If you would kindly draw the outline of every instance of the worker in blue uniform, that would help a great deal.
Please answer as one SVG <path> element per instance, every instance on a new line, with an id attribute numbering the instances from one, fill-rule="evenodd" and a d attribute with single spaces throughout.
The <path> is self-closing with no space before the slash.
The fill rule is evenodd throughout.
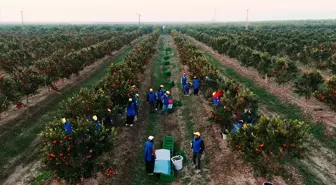
<path id="1" fill-rule="evenodd" d="M 199 170 L 201 166 L 200 164 L 201 160 L 201 157 L 203 153 L 205 148 L 204 144 L 204 140 L 200 137 L 200 132 L 195 132 L 194 134 L 194 138 L 191 143 L 191 147 L 193 152 L 193 158 L 192 156 L 193 162 L 194 164 L 196 169 Z"/>
<path id="2" fill-rule="evenodd" d="M 183 86 L 183 92 L 185 96 L 189 96 L 189 90 L 191 85 L 192 84 L 188 83 L 187 84 Z"/>
<path id="3" fill-rule="evenodd" d="M 129 103 L 128 103 L 126 111 L 127 111 L 126 126 L 131 125 L 129 126 L 133 126 L 134 122 L 134 120 L 136 113 L 135 107 L 135 103 L 134 103 L 132 98 L 129 98 Z"/>
<path id="4" fill-rule="evenodd" d="M 163 105 L 163 113 L 166 113 L 167 115 L 168 111 L 169 100 L 170 92 L 169 91 L 165 91 L 167 92 L 163 95 L 162 99 Z"/>
<path id="5" fill-rule="evenodd" d="M 72 127 L 70 123 L 64 118 L 62 118 L 61 121 L 63 125 L 63 127 L 65 131 L 65 135 L 70 135 L 72 132 Z"/>
<path id="6" fill-rule="evenodd" d="M 154 110 L 161 110 L 163 106 L 162 98 L 165 92 L 164 93 L 161 87 L 160 87 L 158 91 L 156 93 L 156 109 Z"/>
<path id="7" fill-rule="evenodd" d="M 181 82 L 183 88 L 187 83 L 187 79 L 186 74 L 185 72 L 181 78 Z"/>
<path id="8" fill-rule="evenodd" d="M 200 88 L 199 79 L 195 76 L 193 80 L 194 95 L 198 95 L 199 89 Z"/>
<path id="9" fill-rule="evenodd" d="M 154 138 L 153 136 L 149 136 L 148 139 L 145 144 L 145 158 L 146 170 L 148 174 L 149 175 L 153 175 L 155 161 L 156 157 L 155 153 Z"/>
<path id="10" fill-rule="evenodd" d="M 151 88 L 147 94 L 147 102 L 149 105 L 150 112 L 153 113 L 155 109 L 154 110 L 156 97 L 155 94 L 155 92 L 153 92 L 153 88 L 152 90 Z"/>

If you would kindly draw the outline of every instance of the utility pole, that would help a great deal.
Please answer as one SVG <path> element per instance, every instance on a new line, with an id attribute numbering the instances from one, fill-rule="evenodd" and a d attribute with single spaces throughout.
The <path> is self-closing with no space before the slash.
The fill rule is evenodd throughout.
<path id="1" fill-rule="evenodd" d="M 2 22 L 2 8 L 0 8 L 0 22 Z"/>
<path id="2" fill-rule="evenodd" d="M 245 29 L 248 30 L 248 13 L 249 13 L 247 8 L 246 17 L 246 24 Z"/>
<path id="3" fill-rule="evenodd" d="M 141 14 L 136 13 L 137 16 L 138 14 L 138 19 L 139 25 L 140 27 L 140 22 Z"/>
<path id="4" fill-rule="evenodd" d="M 216 8 L 214 8 L 214 24 L 216 20 Z"/>
<path id="5" fill-rule="evenodd" d="M 23 11 L 21 9 L 21 13 L 22 25 L 22 32 L 24 32 L 24 28 L 23 15 Z"/>

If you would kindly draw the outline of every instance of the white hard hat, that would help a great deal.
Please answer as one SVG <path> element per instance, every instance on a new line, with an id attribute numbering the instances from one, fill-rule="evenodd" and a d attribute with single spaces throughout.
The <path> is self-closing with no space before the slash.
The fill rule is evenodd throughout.
<path id="1" fill-rule="evenodd" d="M 148 139 L 150 141 L 154 139 L 154 136 L 149 136 Z"/>

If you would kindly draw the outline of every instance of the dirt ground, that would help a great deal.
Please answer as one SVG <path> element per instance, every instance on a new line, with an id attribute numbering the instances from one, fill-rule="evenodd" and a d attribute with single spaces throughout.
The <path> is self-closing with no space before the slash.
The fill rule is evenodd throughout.
<path id="1" fill-rule="evenodd" d="M 49 87 L 42 87 L 44 88 L 40 88 L 38 93 L 29 97 L 28 106 L 26 103 L 26 97 L 21 100 L 24 104 L 25 108 L 18 109 L 14 106 L 12 107 L 7 111 L 0 114 L 1 119 L 0 122 L 0 126 L 5 124 L 16 118 L 21 116 L 26 113 L 27 113 L 27 109 L 36 106 L 42 101 L 46 99 L 47 97 L 52 96 L 57 96 L 59 93 L 52 90 L 49 90 Z M 130 47 L 126 45 L 119 50 L 115 51 L 113 51 L 110 55 L 96 61 L 90 65 L 86 67 L 80 72 L 78 76 L 74 75 L 72 75 L 70 79 L 58 80 L 60 81 L 55 82 L 55 84 L 60 90 L 74 84 L 78 83 L 92 74 L 96 72 L 96 68 L 100 65 L 100 63 L 117 55 L 123 52 Z M 132 44 L 136 43 L 140 39 L 137 39 L 132 42 Z"/>
<path id="2" fill-rule="evenodd" d="M 324 80 L 328 80 L 332 75 L 332 72 L 329 70 L 321 70 L 321 75 L 323 76 Z M 312 71 L 312 68 L 308 66 L 304 65 L 300 63 L 299 62 L 298 67 L 302 72 L 307 72 Z"/>
<path id="3" fill-rule="evenodd" d="M 219 54 L 209 47 L 202 43 L 201 43 L 190 37 L 188 37 L 192 42 L 199 46 L 206 51 L 210 53 L 225 66 L 227 66 L 237 71 L 243 76 L 247 78 L 252 79 L 261 87 L 265 88 L 271 93 L 286 102 L 298 105 L 307 116 L 311 116 L 313 120 L 317 122 L 321 122 L 325 123 L 328 127 L 336 128 L 336 115 L 335 111 L 332 111 L 328 106 L 321 102 L 313 98 L 307 102 L 304 97 L 300 97 L 293 93 L 293 89 L 288 84 L 283 87 L 279 87 L 276 83 L 272 81 L 265 83 L 265 80 L 261 78 L 256 70 L 251 68 L 242 67 L 239 62 L 235 59 Z"/>
<path id="4" fill-rule="evenodd" d="M 303 160 L 303 164 L 316 176 L 325 184 L 336 184 L 336 163 L 335 152 L 322 146 L 320 143 L 315 140 L 311 140 L 310 147 L 307 154 L 305 155 L 307 156 L 305 160 Z"/>

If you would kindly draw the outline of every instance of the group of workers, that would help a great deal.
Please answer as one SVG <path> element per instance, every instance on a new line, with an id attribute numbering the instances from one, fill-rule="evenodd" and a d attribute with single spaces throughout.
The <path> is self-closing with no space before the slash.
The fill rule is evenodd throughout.
<path id="1" fill-rule="evenodd" d="M 168 105 L 172 103 L 172 99 L 170 97 L 170 92 L 165 90 L 163 85 L 160 85 L 160 87 L 156 92 L 151 88 L 150 88 L 148 93 L 147 94 L 147 102 L 149 105 L 149 109 L 151 113 L 153 113 L 158 110 L 162 110 L 163 113 L 168 113 Z M 135 119 L 138 114 L 139 100 L 139 95 L 135 93 L 135 97 L 133 97 L 129 98 L 129 102 L 126 109 L 127 111 L 126 126 L 131 125 L 129 126 L 133 126 L 134 122 Z M 182 90 L 185 96 L 188 96 L 190 91 L 191 87 L 193 87 L 194 95 L 198 95 L 199 90 L 200 86 L 200 82 L 198 78 L 195 76 L 193 80 L 193 85 L 190 81 L 189 83 L 187 77 L 185 72 L 181 78 Z"/>
<path id="2" fill-rule="evenodd" d="M 201 167 L 201 161 L 202 155 L 205 149 L 205 146 L 204 141 L 201 137 L 201 136 L 200 132 L 195 132 L 194 135 L 194 137 L 191 142 L 191 148 L 193 155 L 192 154 L 192 159 L 194 166 L 197 171 L 199 171 Z M 144 157 L 146 166 L 146 170 L 149 176 L 150 175 L 154 175 L 154 169 L 156 156 L 155 151 L 156 151 L 154 143 L 154 136 L 149 136 L 148 139 L 145 144 L 145 153 Z"/>
<path id="3" fill-rule="evenodd" d="M 151 113 L 153 113 L 158 110 L 162 110 L 163 113 L 168 113 L 168 105 L 173 103 L 171 98 L 170 100 L 170 92 L 165 90 L 163 85 L 160 85 L 160 87 L 155 93 L 152 88 L 151 88 L 147 94 L 147 102 L 149 105 L 149 109 Z M 128 99 L 128 103 L 126 109 L 126 115 L 127 113 L 126 122 L 126 126 L 133 126 L 135 120 L 138 114 L 139 110 L 139 95 L 136 90 L 135 93 Z M 204 150 L 204 142 L 200 135 L 199 131 L 194 133 L 194 138 L 191 142 L 191 148 L 193 153 L 192 158 L 194 164 L 196 169 L 199 170 L 201 166 L 200 165 L 201 157 Z M 154 137 L 149 135 L 148 140 L 145 144 L 145 155 L 146 169 L 149 175 L 153 175 L 155 161 L 156 157 L 155 152 Z M 188 81 L 186 74 L 185 72 L 181 78 L 182 90 L 185 96 L 188 96 L 192 93 L 191 88 L 193 88 L 194 95 L 198 95 L 200 84 L 199 79 L 195 76 L 192 83 Z M 62 118 L 63 127 L 66 135 L 70 135 L 72 132 L 72 127 L 70 123 L 64 118 Z M 98 131 L 102 124 L 102 120 L 95 115 L 94 116 L 90 116 L 88 120 L 95 124 L 95 127 Z M 104 119 L 104 122 L 110 122 L 113 120 L 108 117 Z M 133 86 L 134 90 L 137 87 Z M 112 111 L 108 109 L 107 111 Z"/>
<path id="4" fill-rule="evenodd" d="M 70 135 L 73 131 L 73 130 L 72 126 L 70 122 L 65 119 L 67 118 L 63 118 L 62 117 L 61 122 L 63 124 L 64 132 L 65 130 L 65 135 Z M 95 125 L 95 129 L 98 130 L 101 128 L 102 124 L 102 120 L 100 119 L 95 115 L 93 117 L 89 116 L 88 121 L 89 121 L 93 124 Z M 105 124 L 108 124 L 108 121 L 112 121 L 111 117 L 107 116 L 104 120 Z M 107 111 L 111 111 L 109 108 Z"/>
<path id="5" fill-rule="evenodd" d="M 234 114 L 233 116 L 235 120 L 231 134 L 234 135 L 238 130 L 244 126 L 244 124 L 250 124 L 254 125 L 255 121 L 252 112 L 247 108 L 245 108 L 244 111 L 243 115 L 238 115 L 239 113 L 239 111 L 234 112 Z M 216 91 L 218 92 L 213 92 L 212 97 L 213 95 L 213 105 L 216 107 L 220 107 L 221 105 L 221 103 L 220 98 L 223 97 L 224 92 L 221 90 Z"/>
<path id="6" fill-rule="evenodd" d="M 237 113 L 234 113 L 235 121 L 234 126 L 233 124 L 233 128 L 231 132 L 231 135 L 233 135 L 240 129 L 245 125 L 243 124 L 251 124 L 253 126 L 255 124 L 255 120 L 252 113 L 250 109 L 245 108 L 244 111 L 243 116 L 242 114 L 242 119 L 238 119 L 238 117 Z"/>
<path id="7" fill-rule="evenodd" d="M 195 76 L 194 75 L 193 83 L 189 82 L 188 83 L 187 77 L 185 72 L 181 78 L 182 89 L 182 93 L 183 92 L 185 96 L 189 96 L 192 92 L 191 90 L 190 92 L 191 87 L 193 87 L 193 91 L 194 95 L 198 95 L 199 90 L 200 86 L 200 82 L 198 78 Z"/>
<path id="8" fill-rule="evenodd" d="M 160 86 L 160 89 L 155 93 L 151 88 L 147 96 L 147 102 L 149 103 L 151 112 L 154 112 L 154 105 L 156 101 L 156 109 L 162 107 L 163 107 L 163 112 L 167 112 L 167 105 L 171 102 L 168 102 L 169 98 L 169 93 L 162 91 L 163 86 Z M 194 132 L 194 138 L 191 142 L 191 148 L 193 153 L 192 158 L 194 165 L 197 170 L 200 170 L 201 166 L 201 157 L 205 147 L 203 139 L 200 136 L 200 132 Z M 149 175 L 153 175 L 154 168 L 156 156 L 155 154 L 154 137 L 149 135 L 148 140 L 145 144 L 145 156 L 146 170 Z M 189 82 L 185 72 L 181 78 L 182 91 L 185 96 L 192 94 L 191 88 L 193 88 L 193 94 L 198 95 L 200 87 L 200 81 L 195 75 L 192 81 L 193 83 Z"/>
<path id="9" fill-rule="evenodd" d="M 172 103 L 172 101 L 170 98 L 170 92 L 165 90 L 163 85 L 160 85 L 160 87 L 155 93 L 152 88 L 150 88 L 148 93 L 147 94 L 147 102 L 149 105 L 149 109 L 151 113 L 153 113 L 158 110 L 162 110 L 163 113 L 168 113 L 168 105 Z M 126 109 L 127 115 L 126 122 L 126 126 L 131 125 L 129 126 L 133 126 L 135 119 L 135 118 L 138 114 L 139 102 L 139 95 L 137 94 L 136 93 L 135 98 L 129 98 L 129 102 Z"/>

